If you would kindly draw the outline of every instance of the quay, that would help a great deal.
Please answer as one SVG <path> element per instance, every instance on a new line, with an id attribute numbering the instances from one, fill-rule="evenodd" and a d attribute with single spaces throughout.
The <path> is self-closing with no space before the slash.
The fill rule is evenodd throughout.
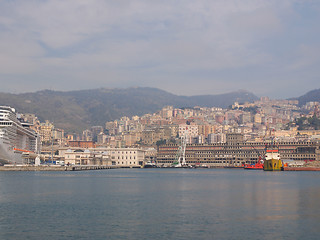
<path id="1" fill-rule="evenodd" d="M 320 171 L 320 167 L 312 167 L 308 166 L 310 167 L 284 167 L 284 171 Z"/>
<path id="2" fill-rule="evenodd" d="M 114 169 L 119 168 L 118 166 L 100 165 L 74 165 L 66 166 L 68 165 L 63 166 L 59 165 L 41 165 L 37 166 L 33 165 L 3 165 L 5 166 L 0 166 L 0 171 L 78 171 L 95 170 Z"/>

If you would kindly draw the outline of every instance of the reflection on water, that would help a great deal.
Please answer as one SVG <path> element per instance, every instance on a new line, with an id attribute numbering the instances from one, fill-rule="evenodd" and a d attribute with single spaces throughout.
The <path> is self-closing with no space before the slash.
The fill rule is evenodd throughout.
<path id="1" fill-rule="evenodd" d="M 271 172 L 224 169 L 118 169 L 112 170 L 77 172 L 0 172 L 0 239 L 194 239 L 317 239 L 320 232 L 319 227 L 320 172 Z"/>

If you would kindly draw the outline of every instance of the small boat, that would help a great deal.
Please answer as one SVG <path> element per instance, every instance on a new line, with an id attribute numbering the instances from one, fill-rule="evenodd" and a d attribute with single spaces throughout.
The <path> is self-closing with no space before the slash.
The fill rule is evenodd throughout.
<path id="1" fill-rule="evenodd" d="M 244 169 L 251 170 L 263 170 L 264 168 L 264 161 L 260 158 L 262 157 L 259 157 L 259 161 L 257 163 L 253 164 L 245 164 Z"/>
<path id="2" fill-rule="evenodd" d="M 148 161 L 144 166 L 144 168 L 157 168 L 157 165 L 152 161 Z"/>
<path id="3" fill-rule="evenodd" d="M 178 161 L 176 161 L 171 164 L 171 168 L 189 168 L 192 167 L 186 164 L 183 164 Z"/>

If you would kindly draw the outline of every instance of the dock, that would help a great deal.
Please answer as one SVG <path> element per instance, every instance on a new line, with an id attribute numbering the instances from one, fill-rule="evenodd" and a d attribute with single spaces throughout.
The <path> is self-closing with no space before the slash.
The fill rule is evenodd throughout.
<path id="1" fill-rule="evenodd" d="M 320 167 L 284 167 L 284 171 L 320 171 Z"/>
<path id="2" fill-rule="evenodd" d="M 37 166 L 33 165 L 3 165 L 5 166 L 0 166 L 0 171 L 80 171 L 95 170 L 114 169 L 119 168 L 118 166 L 100 165 L 102 166 L 96 165 L 72 165 L 68 166 L 54 165 L 41 165 Z"/>

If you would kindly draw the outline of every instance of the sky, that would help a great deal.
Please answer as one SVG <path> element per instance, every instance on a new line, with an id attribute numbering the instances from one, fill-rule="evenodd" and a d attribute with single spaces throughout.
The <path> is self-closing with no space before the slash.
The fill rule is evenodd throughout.
<path id="1" fill-rule="evenodd" d="M 300 96 L 311 90 L 320 88 L 320 0 L 160 0 L 27 0 L 0 0 L 0 92 L 18 93 L 39 91 L 45 89 L 61 91 L 102 88 L 155 87 L 180 95 L 189 95 L 220 94 L 240 90 L 247 90 L 257 95 L 280 99 Z"/>

